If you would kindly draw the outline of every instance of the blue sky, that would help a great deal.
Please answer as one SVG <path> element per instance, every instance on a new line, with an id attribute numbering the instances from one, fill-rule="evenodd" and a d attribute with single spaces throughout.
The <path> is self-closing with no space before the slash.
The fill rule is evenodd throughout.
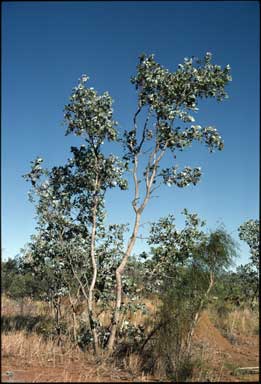
<path id="1" fill-rule="evenodd" d="M 29 239 L 34 230 L 34 207 L 27 200 L 28 185 L 21 176 L 28 171 L 30 161 L 39 155 L 45 159 L 47 166 L 62 164 L 70 155 L 70 146 L 83 144 L 79 138 L 64 135 L 65 129 L 62 125 L 64 107 L 81 74 L 86 73 L 90 76 L 90 85 L 100 92 L 108 90 L 114 100 L 115 119 L 119 121 L 119 130 L 129 129 L 136 106 L 136 93 L 129 80 L 134 75 L 139 55 L 143 52 L 155 54 L 155 59 L 166 68 L 175 70 L 184 57 L 195 56 L 201 57 L 208 51 L 212 52 L 214 63 L 221 65 L 231 64 L 233 80 L 227 88 L 230 98 L 221 104 L 212 100 L 203 103 L 196 119 L 197 124 L 214 126 L 220 131 L 225 143 L 225 150 L 210 155 L 206 148 L 197 146 L 180 154 L 177 159 L 179 165 L 201 166 L 203 171 L 202 180 L 198 186 L 182 189 L 163 187 L 159 193 L 159 197 L 151 200 L 144 213 L 143 223 L 154 220 L 171 212 L 177 216 L 177 225 L 182 225 L 181 210 L 186 207 L 206 220 L 209 229 L 215 229 L 221 221 L 240 244 L 241 256 L 237 263 L 246 263 L 249 255 L 247 246 L 237 238 L 237 227 L 246 220 L 259 217 L 259 64 L 259 3 L 255 1 L 232 1 L 136 2 L 132 1 L 116 2 L 2 2 L 2 243 L 4 258 L 13 257 Z M 133 214 L 130 203 L 133 198 L 129 192 L 115 191 L 109 193 L 106 199 L 109 222 L 133 222 Z M 144 245 L 139 240 L 135 249 L 138 253 Z M 118 151 L 117 147 L 109 147 L 108 151 Z"/>

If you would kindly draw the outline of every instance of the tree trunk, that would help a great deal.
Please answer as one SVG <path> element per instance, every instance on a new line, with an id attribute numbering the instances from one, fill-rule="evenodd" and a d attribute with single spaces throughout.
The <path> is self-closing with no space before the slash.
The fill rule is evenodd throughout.
<path id="1" fill-rule="evenodd" d="M 58 338 L 58 345 L 60 345 L 61 341 L 61 331 L 60 322 L 61 314 L 61 310 L 60 306 L 61 306 L 60 298 L 56 299 L 55 299 L 53 303 L 54 305 L 55 312 L 55 316 L 56 330 Z"/>
<path id="2" fill-rule="evenodd" d="M 76 315 L 73 311 L 73 335 L 75 344 L 77 342 L 77 338 L 76 325 Z"/>
<path id="3" fill-rule="evenodd" d="M 129 257 L 134 247 L 137 236 L 140 223 L 141 213 L 140 211 L 137 211 L 136 214 L 135 222 L 132 234 L 129 242 L 127 248 L 126 252 L 119 267 L 116 270 L 116 304 L 114 312 L 111 331 L 107 347 L 108 355 L 112 353 L 115 343 L 120 314 L 120 310 L 122 302 L 122 274 L 124 270 L 127 263 Z"/>
<path id="4" fill-rule="evenodd" d="M 107 348 L 107 356 L 111 355 L 113 351 L 116 339 L 116 335 L 118 327 L 119 321 L 121 304 L 122 300 L 122 275 L 131 253 L 135 244 L 138 233 L 140 222 L 141 216 L 150 198 L 153 183 L 156 176 L 157 170 L 158 165 L 163 156 L 165 152 L 166 148 L 162 149 L 157 159 L 156 155 L 159 149 L 157 145 L 153 151 L 150 156 L 149 162 L 147 168 L 145 179 L 146 179 L 146 194 L 138 209 L 137 205 L 139 198 L 139 182 L 137 174 L 138 162 L 138 155 L 136 154 L 134 158 L 134 164 L 133 175 L 135 190 L 135 195 L 134 199 L 132 203 L 135 213 L 135 221 L 133 231 L 130 239 L 124 256 L 119 266 L 116 270 L 116 303 L 112 323 L 111 332 L 108 343 Z"/>
<path id="5" fill-rule="evenodd" d="M 92 225 L 91 238 L 91 249 L 90 249 L 93 272 L 93 274 L 92 279 L 89 290 L 88 304 L 88 308 L 89 322 L 93 338 L 93 345 L 95 354 L 98 355 L 99 353 L 99 343 L 97 331 L 96 326 L 97 328 L 95 317 L 93 313 L 93 290 L 94 290 L 97 278 L 97 264 L 95 254 L 95 249 L 96 227 L 96 219 L 98 202 L 98 198 L 96 196 L 93 211 Z M 96 190 L 98 187 L 98 181 L 96 178 Z"/>
<path id="6" fill-rule="evenodd" d="M 77 297 L 75 301 L 72 299 L 70 292 L 69 293 L 69 298 L 71 306 L 72 311 L 73 325 L 73 337 L 75 344 L 77 341 L 76 324 L 76 309 Z"/>

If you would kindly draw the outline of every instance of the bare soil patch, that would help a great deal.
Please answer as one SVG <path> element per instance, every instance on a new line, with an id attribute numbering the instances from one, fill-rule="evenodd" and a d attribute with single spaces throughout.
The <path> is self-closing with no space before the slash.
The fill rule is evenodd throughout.
<path id="1" fill-rule="evenodd" d="M 245 375 L 240 377 L 236 375 L 236 369 L 240 367 L 259 367 L 259 335 L 249 336 L 237 335 L 235 344 L 231 344 L 219 331 L 211 322 L 206 312 L 204 312 L 200 319 L 194 336 L 194 340 L 197 346 L 204 350 L 205 347 L 205 352 L 208 356 L 209 363 L 213 368 L 217 375 L 218 381 L 239 381 L 243 382 L 250 381 L 254 381 L 259 382 L 259 375 L 255 374 Z"/>
<path id="2" fill-rule="evenodd" d="M 45 366 L 37 366 L 37 361 L 26 365 L 26 362 L 17 361 L 17 359 L 4 357 L 2 360 L 2 382 L 81 382 L 129 382 L 134 380 L 128 372 L 124 372 L 116 369 L 107 368 L 104 366 L 100 366 L 89 363 L 84 364 L 79 362 L 65 363 L 61 364 L 57 363 L 55 365 L 51 363 Z M 13 373 L 12 377 L 8 376 L 7 372 L 11 372 Z"/>

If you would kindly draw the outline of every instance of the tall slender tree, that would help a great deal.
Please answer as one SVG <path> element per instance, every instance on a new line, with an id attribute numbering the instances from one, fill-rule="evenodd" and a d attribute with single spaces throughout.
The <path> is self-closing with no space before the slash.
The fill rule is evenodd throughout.
<path id="1" fill-rule="evenodd" d="M 186 166 L 183 171 L 179 171 L 176 163 L 176 154 L 190 146 L 193 141 L 204 142 L 211 153 L 215 149 L 222 150 L 224 146 L 222 139 L 216 128 L 211 126 L 203 127 L 199 125 L 186 125 L 196 120 L 190 113 L 197 112 L 199 99 L 214 98 L 220 101 L 227 97 L 225 87 L 231 79 L 229 65 L 222 69 L 221 66 L 212 64 L 212 53 L 206 53 L 203 62 L 195 58 L 185 58 L 183 64 L 179 64 L 178 68 L 175 72 L 171 72 L 163 67 L 154 60 L 154 55 L 147 56 L 143 54 L 137 67 L 137 73 L 131 80 L 137 90 L 138 96 L 137 110 L 134 115 L 132 129 L 125 131 L 125 157 L 132 165 L 132 173 L 135 191 L 132 203 L 135 218 L 133 227 L 124 256 L 116 271 L 116 302 L 108 348 L 109 353 L 112 353 L 116 339 L 122 301 L 122 276 L 134 247 L 137 237 L 143 212 L 155 190 L 164 183 L 169 186 L 175 185 L 181 188 L 191 184 L 195 185 L 199 182 L 201 175 L 201 168 Z M 169 151 L 173 159 L 174 165 L 167 168 L 162 167 L 162 161 Z"/>

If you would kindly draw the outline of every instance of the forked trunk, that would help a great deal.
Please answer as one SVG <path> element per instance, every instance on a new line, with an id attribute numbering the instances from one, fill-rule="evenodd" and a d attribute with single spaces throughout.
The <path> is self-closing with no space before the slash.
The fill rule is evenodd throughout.
<path id="1" fill-rule="evenodd" d="M 113 316 L 112 326 L 110 335 L 107 347 L 107 355 L 111 355 L 113 351 L 116 339 L 116 335 L 119 322 L 120 314 L 120 310 L 122 302 L 122 274 L 125 268 L 126 264 L 135 244 L 138 233 L 140 223 L 141 213 L 139 210 L 136 214 L 135 222 L 132 235 L 128 244 L 126 252 L 119 266 L 116 271 L 116 304 Z"/>

